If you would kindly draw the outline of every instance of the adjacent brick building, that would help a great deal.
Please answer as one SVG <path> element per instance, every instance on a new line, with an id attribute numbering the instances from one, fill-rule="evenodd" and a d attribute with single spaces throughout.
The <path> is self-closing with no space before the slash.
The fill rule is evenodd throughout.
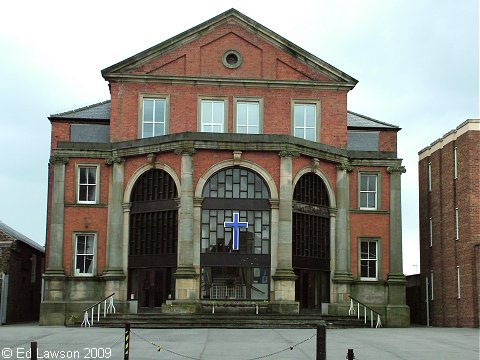
<path id="1" fill-rule="evenodd" d="M 430 317 L 428 322 L 435 326 L 479 327 L 480 249 L 480 119 L 466 121 L 419 153 L 420 258 L 421 262 L 422 300 L 426 298 L 426 281 L 428 280 L 428 301 Z M 422 315 L 423 322 L 426 323 L 426 315 Z M 426 314 L 425 304 L 421 313 Z"/>
<path id="2" fill-rule="evenodd" d="M 126 311 L 135 303 L 140 311 L 198 312 L 207 301 L 266 302 L 273 312 L 294 313 L 305 307 L 333 314 L 347 314 L 350 295 L 380 311 L 389 326 L 408 326 L 410 316 L 405 301 L 405 279 L 402 268 L 400 177 L 405 170 L 397 156 L 397 127 L 347 110 L 347 94 L 358 81 L 233 9 L 102 71 L 111 93 L 110 100 L 70 112 L 50 116 L 52 130 L 48 212 L 47 247 L 48 266 L 45 275 L 45 299 L 42 305 L 41 324 L 62 323 L 71 315 L 114 292 L 119 310 Z M 168 307 L 164 305 L 169 298 L 174 302 Z"/>
<path id="3" fill-rule="evenodd" d="M 0 221 L 0 324 L 33 321 L 39 320 L 39 314 L 41 298 L 42 276 L 44 263 L 45 251 L 42 246 Z"/>

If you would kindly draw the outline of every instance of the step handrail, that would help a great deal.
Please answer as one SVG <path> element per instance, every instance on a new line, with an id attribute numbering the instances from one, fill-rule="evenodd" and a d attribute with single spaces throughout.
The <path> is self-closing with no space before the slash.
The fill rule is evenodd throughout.
<path id="1" fill-rule="evenodd" d="M 357 318 L 360 319 L 360 305 L 362 305 L 364 310 L 364 322 L 366 325 L 367 321 L 367 309 L 370 310 L 370 319 L 371 327 L 373 328 L 373 321 L 374 315 L 373 317 L 374 312 L 377 316 L 377 319 L 375 328 L 377 328 L 382 327 L 381 318 L 383 315 L 380 313 L 372 309 L 372 308 L 358 300 L 349 295 L 350 301 L 349 315 L 355 315 L 355 308 L 353 302 L 355 301 L 357 304 Z"/>
<path id="2" fill-rule="evenodd" d="M 98 305 L 97 314 L 97 322 L 100 322 L 101 304 L 104 303 L 103 316 L 105 318 L 107 314 L 116 313 L 116 309 L 113 301 L 115 293 L 111 294 L 83 311 L 84 316 L 83 321 L 81 324 L 81 328 L 83 326 L 85 327 L 93 325 L 94 321 L 94 317 L 95 309 Z M 91 324 L 89 318 L 89 312 L 91 309 Z M 108 306 L 107 304 L 107 300 L 109 300 Z"/>

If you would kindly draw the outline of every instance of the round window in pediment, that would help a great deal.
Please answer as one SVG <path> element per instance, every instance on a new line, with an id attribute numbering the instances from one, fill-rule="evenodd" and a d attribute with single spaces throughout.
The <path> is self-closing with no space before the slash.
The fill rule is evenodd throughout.
<path id="1" fill-rule="evenodd" d="M 227 50 L 222 57 L 222 63 L 228 68 L 237 68 L 241 65 L 242 61 L 242 57 L 238 51 L 234 50 Z"/>

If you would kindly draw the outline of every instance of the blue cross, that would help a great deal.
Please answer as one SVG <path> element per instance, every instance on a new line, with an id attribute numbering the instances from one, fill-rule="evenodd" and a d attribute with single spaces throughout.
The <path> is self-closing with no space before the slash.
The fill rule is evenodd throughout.
<path id="1" fill-rule="evenodd" d="M 248 222 L 243 222 L 239 221 L 239 213 L 233 213 L 233 222 L 224 222 L 224 228 L 231 227 L 233 228 L 233 245 L 232 249 L 234 250 L 238 250 L 239 248 L 239 229 L 242 228 L 248 228 Z"/>

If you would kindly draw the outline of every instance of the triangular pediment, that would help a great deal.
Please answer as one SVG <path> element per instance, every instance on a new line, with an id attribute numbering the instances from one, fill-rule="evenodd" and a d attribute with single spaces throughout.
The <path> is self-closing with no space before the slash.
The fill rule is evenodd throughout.
<path id="1" fill-rule="evenodd" d="M 320 83 L 353 88 L 358 81 L 280 36 L 234 9 L 231 9 L 170 39 L 103 70 L 102 75 L 107 81 L 119 78 L 151 77 L 153 79 L 166 77 L 198 79 L 252 79 L 258 81 Z M 229 51 L 234 52 L 238 61 L 231 67 L 225 57 Z"/>

